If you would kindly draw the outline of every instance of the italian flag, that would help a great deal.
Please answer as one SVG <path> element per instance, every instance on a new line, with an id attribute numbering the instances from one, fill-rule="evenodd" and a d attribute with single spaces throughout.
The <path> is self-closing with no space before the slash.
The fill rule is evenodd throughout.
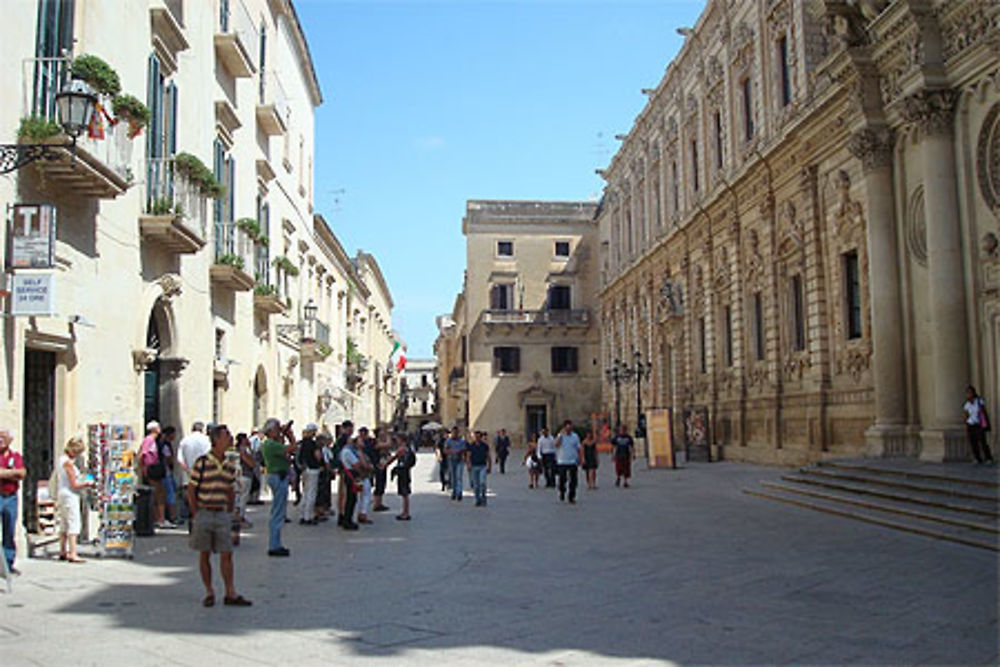
<path id="1" fill-rule="evenodd" d="M 394 346 L 390 356 L 390 361 L 395 354 L 402 349 L 395 363 L 395 368 L 399 371 L 405 370 L 406 364 L 406 348 L 398 341 L 394 341 Z"/>

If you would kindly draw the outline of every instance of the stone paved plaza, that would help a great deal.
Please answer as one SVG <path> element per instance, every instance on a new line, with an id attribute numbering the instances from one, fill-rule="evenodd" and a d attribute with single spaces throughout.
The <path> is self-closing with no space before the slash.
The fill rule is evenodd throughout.
<path id="1" fill-rule="evenodd" d="M 782 471 L 731 463 L 695 464 L 677 471 L 638 471 L 631 490 L 613 488 L 610 461 L 602 461 L 598 491 L 583 491 L 576 507 L 560 503 L 550 490 L 528 490 L 522 468 L 489 478 L 493 488 L 488 509 L 450 501 L 431 480 L 433 459 L 423 453 L 417 470 L 412 522 L 396 522 L 391 512 L 376 516 L 376 524 L 352 535 L 330 525 L 286 527 L 291 559 L 266 558 L 265 507 L 252 508 L 255 527 L 236 552 L 238 588 L 255 602 L 251 609 L 203 608 L 195 561 L 181 532 L 140 540 L 134 561 L 106 560 L 75 566 L 54 561 L 20 560 L 24 575 L 14 581 L 14 593 L 0 595 L 3 665 L 46 664 L 331 664 L 396 662 L 410 664 L 593 664 L 638 663 L 715 664 L 981 664 L 998 662 L 996 554 L 745 496 L 741 489 Z"/>

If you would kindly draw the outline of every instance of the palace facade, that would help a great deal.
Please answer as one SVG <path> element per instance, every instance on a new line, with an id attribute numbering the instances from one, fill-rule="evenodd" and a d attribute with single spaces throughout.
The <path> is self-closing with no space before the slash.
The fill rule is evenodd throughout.
<path id="1" fill-rule="evenodd" d="M 601 361 L 605 369 L 639 351 L 653 366 L 643 390 L 643 406 L 673 409 L 675 441 L 685 442 L 687 416 L 708 416 L 708 446 L 691 450 L 692 456 L 793 464 L 844 456 L 910 456 L 940 461 L 967 457 L 961 407 L 966 385 L 976 384 L 996 415 L 1000 403 L 1000 4 L 973 0 L 865 2 L 763 0 L 735 3 L 711 0 L 686 40 L 603 174 L 608 184 L 597 216 L 600 233 Z M 634 414 L 633 397 L 626 391 L 621 414 Z M 605 385 L 605 410 L 612 411 L 612 387 Z"/>

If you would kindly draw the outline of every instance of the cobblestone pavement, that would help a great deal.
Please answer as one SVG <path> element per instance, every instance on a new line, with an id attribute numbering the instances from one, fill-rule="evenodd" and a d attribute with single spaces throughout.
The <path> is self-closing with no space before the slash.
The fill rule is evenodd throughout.
<path id="1" fill-rule="evenodd" d="M 728 463 L 691 465 L 678 471 L 638 471 L 631 490 L 613 488 L 610 461 L 602 461 L 599 491 L 581 490 L 578 505 L 561 504 L 550 489 L 529 490 L 521 468 L 492 476 L 488 508 L 450 501 L 431 480 L 433 460 L 423 453 L 416 475 L 412 522 L 396 522 L 391 512 L 375 515 L 376 524 L 351 535 L 331 525 L 285 527 L 291 559 L 266 558 L 266 507 L 251 508 L 255 529 L 245 536 L 236 556 L 238 588 L 255 602 L 252 608 L 203 607 L 195 560 L 181 531 L 140 540 L 135 561 L 103 560 L 81 565 L 22 559 L 12 594 L 0 594 L 0 662 L 5 666 L 28 664 L 317 664 L 396 661 L 411 664 L 542 664 L 663 663 L 692 664 L 995 663 L 998 659 L 998 566 L 996 554 L 748 497 L 740 489 L 780 474 L 781 470 Z"/>

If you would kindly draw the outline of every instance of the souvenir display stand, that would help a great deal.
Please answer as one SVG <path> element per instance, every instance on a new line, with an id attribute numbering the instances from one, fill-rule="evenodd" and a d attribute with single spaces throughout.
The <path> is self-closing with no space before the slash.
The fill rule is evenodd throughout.
<path id="1" fill-rule="evenodd" d="M 101 518 L 100 537 L 101 554 L 106 556 L 133 557 L 135 535 L 133 526 L 135 515 L 134 495 L 137 482 L 134 466 L 134 433 L 130 426 L 115 424 L 97 424 L 88 426 L 89 451 L 87 463 L 97 463 L 96 468 L 92 468 L 97 484 L 96 498 Z"/>

